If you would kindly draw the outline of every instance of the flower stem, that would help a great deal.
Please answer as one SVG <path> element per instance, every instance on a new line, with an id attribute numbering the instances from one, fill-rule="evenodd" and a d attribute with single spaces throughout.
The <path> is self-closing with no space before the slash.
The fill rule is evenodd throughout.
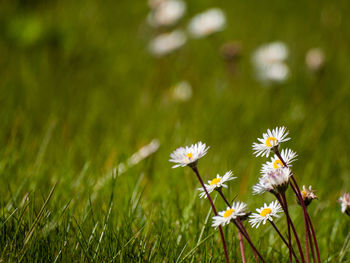
<path id="1" fill-rule="evenodd" d="M 207 198 L 209 201 L 215 216 L 217 215 L 217 212 L 214 204 L 205 186 L 197 168 L 198 167 L 192 167 L 192 169 L 196 175 L 198 179 L 206 194 Z M 227 263 L 231 262 L 229 260 L 226 243 L 225 240 L 222 228 L 223 227 L 219 226 L 219 229 L 223 246 L 224 250 L 225 258 Z"/>
<path id="2" fill-rule="evenodd" d="M 280 203 L 282 207 L 286 214 L 287 218 L 288 218 L 294 234 L 298 248 L 301 258 L 302 262 L 305 263 L 304 255 L 302 250 L 298 235 L 297 234 L 296 230 L 292 221 L 290 217 L 289 218 L 289 213 L 287 214 L 285 206 L 280 196 L 276 194 L 277 195 L 275 195 L 277 199 Z"/>
<path id="3" fill-rule="evenodd" d="M 305 204 L 302 198 L 301 194 L 299 190 L 300 189 L 294 177 L 292 171 L 291 174 L 291 178 L 294 184 L 296 189 L 293 189 L 293 186 L 292 188 L 296 195 L 302 207 L 304 215 L 304 219 L 305 225 L 309 225 L 311 229 L 312 233 L 312 238 L 313 238 L 317 256 L 318 262 L 319 263 L 321 263 L 320 257 L 319 250 L 315 233 L 311 220 L 307 212 Z M 275 153 L 282 162 L 285 167 L 289 167 L 287 165 L 281 156 L 278 150 L 278 148 L 275 152 L 274 150 Z M 309 252 L 308 250 L 307 253 Z"/>
<path id="4" fill-rule="evenodd" d="M 254 246 L 253 245 L 252 241 L 251 241 L 248 233 L 242 223 L 240 219 L 237 216 L 236 220 L 239 226 L 238 230 L 247 240 L 253 251 L 253 253 L 256 261 L 256 257 L 258 253 L 258 252 Z M 224 194 L 221 189 L 216 190 L 218 191 L 222 198 L 229 207 L 231 207 L 230 203 L 227 200 Z M 260 256 L 261 258 L 261 255 Z"/>
<path id="5" fill-rule="evenodd" d="M 236 226 L 241 232 L 246 239 L 247 241 L 255 252 L 256 252 L 258 256 L 261 260 L 264 263 L 265 263 L 265 261 L 261 255 L 257 250 L 253 244 L 250 239 L 245 232 L 241 229 L 241 225 L 236 221 L 240 220 L 237 217 L 237 219 L 233 221 Z"/>
<path id="6" fill-rule="evenodd" d="M 310 238 L 309 241 L 310 242 L 310 246 L 312 254 L 313 262 L 316 262 L 315 253 L 313 243 L 312 238 Z M 310 226 L 311 222 L 309 219 L 309 224 Z M 311 237 L 311 235 L 309 231 L 309 236 Z M 310 229 L 308 229 L 309 230 L 310 232 Z"/>
<path id="7" fill-rule="evenodd" d="M 240 249 L 242 260 L 243 263 L 246 263 L 245 254 L 243 240 L 242 235 L 239 229 L 238 230 L 238 235 L 240 243 Z"/>
<path id="8" fill-rule="evenodd" d="M 292 247 L 290 247 L 290 246 L 286 240 L 280 232 L 277 227 L 274 223 L 274 222 L 269 220 L 269 221 L 278 234 L 281 238 L 282 240 L 290 250 L 291 250 L 294 257 L 297 263 L 299 262 L 299 261 Z"/>
<path id="9" fill-rule="evenodd" d="M 285 206 L 285 210 L 287 219 L 288 230 L 288 234 L 289 250 L 289 259 L 290 263 L 292 263 L 292 250 L 291 233 L 290 229 L 291 227 L 290 218 L 288 209 L 287 200 L 284 192 L 281 194 L 283 202 Z"/>
<path id="10" fill-rule="evenodd" d="M 240 249 L 242 260 L 243 263 L 245 263 L 246 262 L 245 257 L 244 245 L 243 243 L 242 234 L 240 229 L 238 229 L 238 233 L 240 244 Z M 221 188 L 217 189 L 217 191 L 218 191 L 220 195 L 228 206 L 231 208 L 231 206 L 227 199 L 225 197 L 223 193 Z"/>
<path id="11" fill-rule="evenodd" d="M 306 213 L 306 214 L 310 228 L 311 228 L 312 236 L 315 246 L 318 262 L 321 263 L 319 251 L 316 237 L 312 222 L 311 221 L 310 217 L 308 213 Z M 313 252 L 313 247 L 312 250 Z"/>
<path id="12" fill-rule="evenodd" d="M 239 218 L 236 218 L 236 220 L 240 227 L 243 232 L 246 236 L 248 238 L 251 240 L 249 235 L 244 226 L 242 222 Z M 255 250 L 253 250 L 255 249 L 251 247 L 253 252 L 254 257 L 256 262 L 258 262 L 257 254 Z"/>

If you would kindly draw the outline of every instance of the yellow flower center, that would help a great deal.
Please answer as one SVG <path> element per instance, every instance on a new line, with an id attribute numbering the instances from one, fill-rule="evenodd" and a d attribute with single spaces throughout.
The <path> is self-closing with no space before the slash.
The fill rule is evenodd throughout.
<path id="1" fill-rule="evenodd" d="M 307 192 L 304 190 L 302 190 L 301 193 L 303 199 L 305 199 L 307 195 Z"/>
<path id="2" fill-rule="evenodd" d="M 215 185 L 221 181 L 221 178 L 216 178 L 212 180 L 211 179 L 210 186 Z"/>
<path id="3" fill-rule="evenodd" d="M 281 160 L 279 159 L 278 159 L 274 161 L 273 165 L 274 169 L 277 169 L 283 167 L 283 164 Z"/>
<path id="4" fill-rule="evenodd" d="M 226 218 L 230 216 L 234 211 L 235 213 L 235 210 L 231 208 L 227 210 L 226 210 L 224 214 L 224 218 Z"/>
<path id="5" fill-rule="evenodd" d="M 187 153 L 185 156 L 185 161 L 191 161 L 192 157 L 193 159 L 193 154 L 191 153 Z"/>
<path id="6" fill-rule="evenodd" d="M 260 212 L 260 216 L 264 217 L 272 212 L 273 211 L 269 208 L 265 208 Z"/>
<path id="7" fill-rule="evenodd" d="M 278 144 L 278 140 L 274 137 L 268 137 L 266 140 L 266 144 L 268 147 L 272 147 Z"/>

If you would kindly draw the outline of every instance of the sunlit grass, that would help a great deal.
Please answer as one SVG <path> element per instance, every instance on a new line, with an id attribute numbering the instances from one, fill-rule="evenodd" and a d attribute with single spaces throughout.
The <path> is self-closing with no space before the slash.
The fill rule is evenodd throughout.
<path id="1" fill-rule="evenodd" d="M 349 252 L 340 254 L 349 231 L 349 219 L 341 213 L 337 198 L 350 188 L 349 164 L 350 118 L 349 36 L 344 33 L 350 26 L 347 1 L 332 3 L 328 1 L 295 2 L 291 3 L 243 1 L 237 3 L 206 1 L 188 3 L 188 12 L 180 24 L 184 28 L 192 15 L 214 6 L 222 7 L 227 16 L 227 30 L 204 39 L 189 40 L 183 48 L 164 58 L 154 59 L 146 50 L 153 33 L 145 21 L 148 10 L 147 4 L 136 1 L 108 1 L 103 4 L 96 1 L 40 1 L 30 4 L 25 1 L 7 1 L 0 9 L 0 98 L 1 102 L 0 159 L 0 261 L 5 262 L 112 262 L 148 261 L 153 262 L 219 262 L 224 260 L 219 234 L 211 228 L 208 203 L 198 197 L 198 184 L 190 169 L 173 170 L 168 160 L 172 149 L 201 140 L 211 146 L 208 155 L 204 157 L 199 168 L 204 181 L 231 169 L 237 178 L 226 193 L 230 201 L 237 195 L 253 209 L 273 200 L 268 195 L 252 196 L 251 186 L 256 183 L 263 160 L 253 158 L 251 144 L 265 129 L 285 125 L 291 132 L 293 143 L 285 143 L 300 155 L 292 168 L 300 185 L 312 185 L 319 197 L 309 208 L 317 233 L 323 262 L 349 262 Z M 266 88 L 255 81 L 250 60 L 251 53 L 261 44 L 277 40 L 284 41 L 290 48 L 289 64 L 292 75 L 287 83 Z M 289 257 L 287 251 L 269 226 L 254 232 L 248 227 L 254 241 L 268 259 L 283 262 Z M 110 172 L 155 138 L 161 142 L 159 150 L 121 175 Z M 242 53 L 233 76 L 219 53 L 222 43 L 238 39 L 242 45 Z M 326 56 L 325 68 L 321 74 L 311 74 L 303 63 L 307 49 L 321 46 Z M 181 103 L 167 99 L 170 87 L 182 80 L 188 81 L 194 89 L 191 100 Z M 233 228 L 224 228 L 230 259 L 240 261 L 239 243 Z M 290 214 L 302 232 L 302 216 L 295 200 L 289 199 Z M 97 190 L 96 183 L 107 175 L 108 179 Z M 220 211 L 225 205 L 218 197 L 216 204 Z"/>

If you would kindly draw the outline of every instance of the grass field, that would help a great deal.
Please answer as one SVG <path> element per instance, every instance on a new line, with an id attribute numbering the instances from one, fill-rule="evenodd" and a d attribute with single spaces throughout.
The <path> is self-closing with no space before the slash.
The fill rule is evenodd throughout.
<path id="1" fill-rule="evenodd" d="M 257 181 L 264 158 L 254 158 L 251 145 L 266 129 L 284 125 L 289 129 L 292 140 L 283 145 L 298 152 L 298 160 L 292 167 L 300 186 L 312 184 L 319 198 L 308 208 L 318 236 L 322 262 L 350 262 L 350 253 L 343 246 L 350 229 L 349 217 L 342 214 L 337 200 L 342 193 L 350 191 L 350 67 L 349 2 L 345 0 L 333 1 L 188 1 L 186 14 L 177 26 L 184 29 L 192 16 L 210 7 L 219 7 L 226 13 L 227 23 L 225 30 L 203 39 L 191 39 L 180 49 L 162 58 L 154 58 L 148 51 L 148 42 L 157 33 L 145 22 L 149 9 L 146 1 L 66 1 L 25 1 L 0 1 L 0 123 L 0 262 L 224 262 L 219 233 L 211 227 L 211 215 L 207 201 L 198 197 L 199 183 L 189 168 L 170 169 L 169 154 L 178 147 L 202 141 L 210 146 L 209 152 L 199 163 L 199 170 L 206 181 L 231 169 L 237 178 L 224 193 L 231 199 L 235 197 L 247 203 L 252 211 L 273 199 L 271 195 L 253 196 L 251 188 Z M 285 83 L 266 87 L 255 80 L 250 56 L 259 45 L 277 40 L 285 42 L 289 49 L 290 78 Z M 269 226 L 265 225 L 257 229 L 247 228 L 254 242 L 269 262 L 287 262 L 289 253 Z M 119 175 L 110 171 L 154 139 L 159 140 L 160 146 L 156 152 Z M 220 53 L 221 45 L 231 41 L 239 41 L 243 49 L 233 75 Z M 314 46 L 323 49 L 326 58 L 323 72 L 312 74 L 305 65 L 305 53 Z M 188 102 L 178 102 L 171 99 L 169 88 L 181 80 L 187 80 L 193 88 L 193 96 Z M 231 262 L 240 262 L 239 244 L 233 224 L 224 228 Z M 303 233 L 302 213 L 291 192 L 287 192 L 292 216 L 300 233 Z M 227 207 L 218 197 L 215 203 L 220 211 Z M 285 234 L 284 219 L 276 221 Z M 248 262 L 253 262 L 253 254 L 247 249 Z"/>

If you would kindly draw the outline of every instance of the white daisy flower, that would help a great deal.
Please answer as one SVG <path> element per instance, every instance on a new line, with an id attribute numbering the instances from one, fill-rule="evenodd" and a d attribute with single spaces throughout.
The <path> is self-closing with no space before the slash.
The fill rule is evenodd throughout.
<path id="1" fill-rule="evenodd" d="M 267 174 L 263 176 L 264 179 L 268 181 L 276 192 L 281 193 L 285 192 L 287 189 L 289 182 L 289 178 L 291 174 L 291 172 L 289 168 L 283 167 L 284 168 L 280 168 L 273 170 L 269 171 Z"/>
<path id="2" fill-rule="evenodd" d="M 173 153 L 171 153 L 169 161 L 177 164 L 172 167 L 172 168 L 183 167 L 187 166 L 194 167 L 197 165 L 199 159 L 204 156 L 209 148 L 210 147 L 207 147 L 205 143 L 199 142 L 195 144 L 192 144 L 189 148 L 188 146 L 184 147 L 177 148 Z"/>
<path id="3" fill-rule="evenodd" d="M 226 18 L 222 10 L 218 8 L 211 8 L 211 9 L 199 14 L 192 18 L 188 26 L 188 30 L 191 35 L 195 38 L 200 38 L 214 33 L 223 30 L 225 26 L 226 22 Z"/>
<path id="4" fill-rule="evenodd" d="M 238 177 L 233 177 L 233 175 L 232 171 L 228 171 L 221 177 L 218 173 L 217 176 L 213 180 L 209 180 L 208 183 L 209 184 L 205 184 L 206 190 L 207 190 L 209 194 L 215 190 L 220 188 L 223 187 L 227 188 L 227 185 L 224 183 L 235 179 Z M 205 197 L 203 198 L 207 198 L 207 196 L 204 189 L 202 187 L 197 189 L 201 191 L 200 196 L 200 198 Z"/>
<path id="5" fill-rule="evenodd" d="M 305 206 L 307 206 L 311 203 L 313 199 L 318 199 L 314 192 L 316 191 L 312 190 L 312 186 L 310 184 L 309 188 L 306 188 L 304 184 L 302 187 L 302 191 L 300 191 L 302 198 L 304 202 Z M 300 204 L 299 200 L 297 198 L 297 202 Z"/>
<path id="6" fill-rule="evenodd" d="M 275 149 L 278 148 L 279 144 L 286 141 L 290 140 L 290 138 L 286 138 L 289 132 L 288 132 L 284 126 L 280 127 L 278 127 L 272 130 L 272 132 L 269 128 L 266 133 L 263 133 L 263 138 L 258 138 L 259 143 L 253 143 L 252 147 L 256 156 L 264 156 L 268 157 L 270 153 L 270 151 Z"/>
<path id="7" fill-rule="evenodd" d="M 252 187 L 253 191 L 253 195 L 260 195 L 266 192 L 274 192 L 274 188 L 272 186 L 270 181 L 265 177 L 261 177 L 260 179 L 259 177 L 259 183 L 255 185 Z"/>
<path id="8" fill-rule="evenodd" d="M 256 71 L 256 75 L 257 79 L 267 84 L 271 82 L 284 82 L 288 78 L 289 74 L 289 68 L 284 62 L 288 57 L 289 52 L 287 46 L 282 42 L 274 42 L 272 43 L 266 44 L 259 47 L 254 53 L 252 57 L 252 63 L 254 64 Z"/>
<path id="9" fill-rule="evenodd" d="M 350 216 L 350 193 L 344 193 L 344 195 L 338 199 L 338 201 L 341 205 L 341 209 L 342 213 L 345 213 Z"/>
<path id="10" fill-rule="evenodd" d="M 261 223 L 265 224 L 267 220 L 272 221 L 273 221 L 273 217 L 281 217 L 277 214 L 283 212 L 282 208 L 278 201 L 274 201 L 267 205 L 264 202 L 264 206 L 261 208 L 256 209 L 257 213 L 253 213 L 253 214 L 249 216 L 249 223 L 254 227 L 258 228 Z"/>
<path id="11" fill-rule="evenodd" d="M 271 161 L 264 164 L 263 165 L 261 169 L 261 174 L 265 174 L 272 170 L 274 170 L 283 167 L 283 164 L 276 154 L 272 157 L 271 156 Z M 289 168 L 290 167 L 293 165 L 291 163 L 297 160 L 296 157 L 297 157 L 297 153 L 289 149 L 282 149 L 280 153 L 282 158 Z"/>
<path id="12" fill-rule="evenodd" d="M 167 0 L 159 3 L 153 11 L 149 14 L 148 19 L 149 24 L 154 27 L 166 26 L 170 26 L 175 24 L 184 14 L 186 10 L 186 6 L 184 2 L 180 0 Z"/>
<path id="13" fill-rule="evenodd" d="M 186 36 L 184 32 L 180 30 L 175 30 L 175 31 L 168 33 L 161 34 L 156 37 L 150 42 L 149 47 L 150 52 L 156 56 L 161 56 L 166 55 L 175 50 L 179 48 L 185 44 L 187 40 Z"/>
<path id="14" fill-rule="evenodd" d="M 212 226 L 216 228 L 221 225 L 222 226 L 224 226 L 230 223 L 230 222 L 238 217 L 245 216 L 247 212 L 246 211 L 247 206 L 245 203 L 241 202 L 233 202 L 232 207 L 226 207 L 228 208 L 224 211 L 219 212 L 218 215 L 213 217 L 213 221 Z"/>

